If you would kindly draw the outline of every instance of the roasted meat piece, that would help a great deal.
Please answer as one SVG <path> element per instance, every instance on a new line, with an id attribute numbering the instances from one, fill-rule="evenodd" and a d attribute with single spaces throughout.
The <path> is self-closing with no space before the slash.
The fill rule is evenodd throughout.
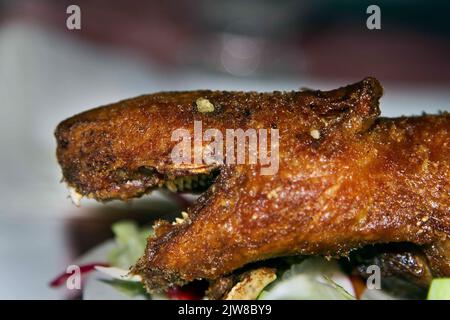
<path id="1" fill-rule="evenodd" d="M 379 117 L 379 100 L 383 90 L 376 79 L 366 78 L 361 82 L 331 91 L 316 91 L 257 93 L 204 91 L 159 93 L 139 97 L 89 111 L 62 122 L 55 131 L 58 144 L 57 156 L 63 170 L 64 179 L 78 194 L 100 200 L 123 199 L 139 196 L 156 187 L 165 185 L 172 189 L 193 188 L 193 180 L 208 188 L 175 225 L 161 220 L 155 225 L 156 236 L 149 238 L 145 254 L 132 269 L 133 273 L 141 275 L 148 290 L 153 291 L 199 279 L 217 279 L 253 262 L 281 256 L 306 255 L 347 256 L 350 251 L 372 244 L 398 242 L 413 243 L 425 254 L 427 266 L 433 276 L 450 276 L 450 253 L 448 249 L 450 233 L 450 117 L 447 113 L 390 119 Z M 179 141 L 173 141 L 173 132 L 182 127 L 193 135 L 196 121 L 202 121 L 203 131 L 214 128 L 224 133 L 228 129 L 277 129 L 279 136 L 278 168 L 274 174 L 262 174 L 263 162 L 237 164 L 216 162 L 175 164 L 170 154 Z"/>

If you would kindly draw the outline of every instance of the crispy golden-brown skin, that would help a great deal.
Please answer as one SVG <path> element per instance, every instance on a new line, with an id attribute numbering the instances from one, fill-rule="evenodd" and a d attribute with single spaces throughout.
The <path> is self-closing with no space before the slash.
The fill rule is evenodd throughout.
<path id="1" fill-rule="evenodd" d="M 160 221 L 156 226 L 156 237 L 150 238 L 145 254 L 131 271 L 143 276 L 146 288 L 154 290 L 200 278 L 216 279 L 252 262 L 274 257 L 299 254 L 306 255 L 319 254 L 333 256 L 347 255 L 349 251 L 369 244 L 395 242 L 410 242 L 423 247 L 434 276 L 450 276 L 450 254 L 448 249 L 450 232 L 450 132 L 450 114 L 430 115 L 389 119 L 379 117 L 378 101 L 383 91 L 377 80 L 367 77 L 363 82 L 328 92 L 320 91 L 257 93 L 203 91 L 160 93 L 138 97 L 86 112 L 62 122 L 56 130 L 58 145 L 57 157 L 62 167 L 65 181 L 83 195 L 102 200 L 117 198 L 126 199 L 141 195 L 172 177 L 208 172 L 215 168 L 221 170 L 217 180 L 188 210 L 189 218 L 176 225 Z M 279 171 L 274 175 L 260 175 L 259 165 L 187 165 L 183 167 L 172 164 L 170 154 L 177 141 L 171 141 L 172 131 L 182 127 L 193 130 L 194 119 L 203 121 L 203 130 L 214 128 L 221 130 L 237 128 L 278 128 L 280 137 L 279 154 Z M 212 113 L 199 113 L 195 101 L 201 97 L 206 98 L 216 107 Z"/>

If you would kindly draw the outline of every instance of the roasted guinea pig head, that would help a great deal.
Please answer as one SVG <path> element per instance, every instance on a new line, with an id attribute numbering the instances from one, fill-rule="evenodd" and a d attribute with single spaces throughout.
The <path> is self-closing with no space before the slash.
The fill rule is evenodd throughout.
<path id="1" fill-rule="evenodd" d="M 379 100 L 383 90 L 376 79 L 366 78 L 361 82 L 331 91 L 274 92 L 270 93 L 205 91 L 159 93 L 142 96 L 92 110 L 73 117 L 61 123 L 56 130 L 58 145 L 57 155 L 66 183 L 80 195 L 102 200 L 137 197 L 157 187 L 166 186 L 172 189 L 194 189 L 202 183 L 207 189 L 175 225 L 162 220 L 155 224 L 156 235 L 149 238 L 145 253 L 131 271 L 142 276 L 146 288 L 151 291 L 199 279 L 218 279 L 252 262 L 290 255 L 323 255 L 332 257 L 347 256 L 351 250 L 378 243 L 403 242 L 416 245 L 426 258 L 428 276 L 450 276 L 450 256 L 448 248 L 450 232 L 449 185 L 450 133 L 450 118 L 448 113 L 415 117 L 379 118 Z M 258 134 L 267 128 L 267 148 L 252 150 L 260 156 L 266 150 L 271 161 L 250 161 L 250 151 L 244 163 L 229 161 L 240 144 L 235 144 L 231 150 L 224 145 L 223 160 L 194 161 L 195 152 L 209 153 L 210 143 L 196 144 L 195 129 L 200 122 L 205 136 L 208 129 L 219 131 L 225 138 L 229 129 L 255 130 Z M 183 163 L 174 163 L 173 150 L 180 146 L 175 132 L 189 133 L 194 150 Z M 244 144 L 250 145 L 250 137 Z"/>

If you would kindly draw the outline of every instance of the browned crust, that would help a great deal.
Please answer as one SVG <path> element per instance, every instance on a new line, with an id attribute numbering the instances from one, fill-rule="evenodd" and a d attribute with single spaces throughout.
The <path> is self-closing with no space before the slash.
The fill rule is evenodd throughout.
<path id="1" fill-rule="evenodd" d="M 289 141 L 296 143 L 309 143 L 310 137 L 305 141 L 300 135 L 309 133 L 310 127 L 324 128 L 323 119 L 330 119 L 330 128 L 338 122 L 352 122 L 351 131 L 361 130 L 375 119 L 379 112 L 377 101 L 382 89 L 375 79 L 367 78 L 363 82 L 331 92 L 310 91 L 306 92 L 276 92 L 270 93 L 213 91 L 167 92 L 145 95 L 91 110 L 72 117 L 59 124 L 55 131 L 57 142 L 57 157 L 63 171 L 64 180 L 79 193 L 99 200 L 126 199 L 139 196 L 156 186 L 167 176 L 181 176 L 189 174 L 206 172 L 212 168 L 206 165 L 196 165 L 184 167 L 173 166 L 170 156 L 171 151 L 177 142 L 171 141 L 171 134 L 175 129 L 186 128 L 193 131 L 194 120 L 201 120 L 205 129 L 214 128 L 221 130 L 237 128 L 265 128 L 278 127 L 283 130 L 293 127 L 299 136 L 297 141 Z M 195 101 L 202 96 L 215 104 L 215 112 L 207 113 L 198 112 Z M 134 184 L 129 181 L 140 181 Z"/>
<path id="2" fill-rule="evenodd" d="M 428 251 L 434 274 L 449 275 L 449 255 L 440 248 L 449 241 L 449 200 L 450 118 L 448 114 L 390 119 L 379 118 L 378 101 L 382 93 L 381 85 L 374 78 L 368 78 L 359 83 L 329 92 L 316 91 L 261 94 L 255 93 L 201 91 L 147 95 L 90 111 L 64 121 L 57 127 L 58 157 L 66 182 L 83 194 L 102 200 L 117 198 L 125 199 L 143 194 L 160 183 L 166 177 L 211 170 L 203 166 L 181 168 L 171 165 L 170 152 L 175 143 L 170 141 L 171 131 L 181 127 L 192 129 L 194 120 L 202 120 L 205 128 L 278 128 L 280 132 L 280 169 L 274 176 L 259 176 L 258 166 L 222 166 L 216 183 L 188 210 L 190 221 L 173 226 L 162 223 L 156 237 L 149 240 L 145 254 L 132 271 L 143 276 L 147 289 L 154 290 L 199 278 L 216 279 L 251 262 L 279 256 L 300 254 L 347 255 L 350 250 L 374 243 L 407 242 L 436 248 Z M 203 96 L 215 105 L 214 113 L 200 113 L 195 110 L 195 100 Z M 317 140 L 309 134 L 313 128 L 321 133 Z M 142 181 L 140 186 L 126 183 L 131 180 Z"/>

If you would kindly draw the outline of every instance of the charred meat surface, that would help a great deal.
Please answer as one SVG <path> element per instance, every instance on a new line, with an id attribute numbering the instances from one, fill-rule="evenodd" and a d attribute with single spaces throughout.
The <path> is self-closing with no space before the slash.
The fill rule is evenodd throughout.
<path id="1" fill-rule="evenodd" d="M 421 288 L 427 288 L 433 278 L 428 261 L 425 254 L 423 253 L 423 249 L 411 244 L 396 243 L 396 244 L 391 243 L 373 246 L 368 246 L 355 252 L 350 255 L 350 263 L 356 266 L 356 271 L 364 278 L 370 277 L 371 273 L 367 271 L 369 267 L 375 265 L 379 267 L 383 279 L 391 277 L 396 277 Z"/>
<path id="2" fill-rule="evenodd" d="M 58 144 L 57 156 L 66 182 L 80 194 L 100 200 L 123 199 L 139 196 L 154 188 L 183 177 L 218 172 L 214 182 L 187 211 L 187 219 L 175 225 L 161 221 L 157 224 L 155 237 L 149 238 L 146 252 L 131 271 L 143 277 L 146 288 L 153 291 L 199 279 L 218 279 L 249 263 L 288 255 L 307 255 L 346 256 L 351 251 L 369 244 L 400 242 L 412 243 L 422 249 L 430 271 L 433 276 L 450 276 L 450 254 L 448 249 L 450 232 L 450 117 L 448 113 L 415 117 L 379 118 L 379 102 L 383 90 L 376 79 L 366 78 L 361 82 L 331 91 L 317 91 L 258 93 L 204 91 L 159 93 L 139 97 L 89 111 L 62 122 L 55 131 Z M 204 130 L 214 128 L 223 132 L 227 129 L 274 128 L 279 129 L 279 169 L 274 175 L 260 175 L 260 164 L 248 165 L 195 164 L 175 165 L 171 159 L 171 151 L 177 143 L 170 138 L 178 127 L 194 131 L 194 121 L 202 121 Z M 195 103 L 201 97 L 211 103 L 206 112 L 200 112 Z"/>

